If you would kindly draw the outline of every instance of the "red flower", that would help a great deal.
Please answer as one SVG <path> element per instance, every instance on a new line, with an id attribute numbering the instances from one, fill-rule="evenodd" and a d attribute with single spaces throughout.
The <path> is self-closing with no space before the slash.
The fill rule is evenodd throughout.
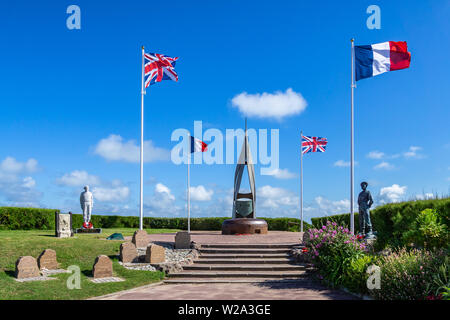
<path id="1" fill-rule="evenodd" d="M 302 247 L 302 252 L 304 253 L 308 252 L 308 250 L 305 246 L 303 249 Z"/>

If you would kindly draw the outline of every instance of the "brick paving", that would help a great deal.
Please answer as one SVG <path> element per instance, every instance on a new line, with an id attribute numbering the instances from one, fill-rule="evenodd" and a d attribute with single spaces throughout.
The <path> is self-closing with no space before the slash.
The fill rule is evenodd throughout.
<path id="1" fill-rule="evenodd" d="M 163 284 L 155 286 L 149 286 L 116 293 L 101 297 L 93 298 L 101 300 L 354 300 L 359 299 L 354 296 L 338 290 L 331 290 L 309 280 L 298 281 L 292 282 L 280 280 L 275 282 L 245 283 L 222 283 L 200 284 Z"/>

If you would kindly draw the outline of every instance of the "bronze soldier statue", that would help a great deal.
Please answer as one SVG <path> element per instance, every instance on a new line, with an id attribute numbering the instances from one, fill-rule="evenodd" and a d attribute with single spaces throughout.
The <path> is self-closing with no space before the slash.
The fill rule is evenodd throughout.
<path id="1" fill-rule="evenodd" d="M 375 237 L 372 231 L 372 226 L 370 216 L 370 210 L 369 210 L 373 203 L 373 199 L 371 195 L 370 191 L 367 190 L 368 183 L 364 181 L 361 184 L 362 191 L 360 192 L 358 197 L 359 213 L 359 221 L 360 235 L 364 236 L 368 239 L 373 239 Z M 366 234 L 366 226 L 368 231 Z"/>

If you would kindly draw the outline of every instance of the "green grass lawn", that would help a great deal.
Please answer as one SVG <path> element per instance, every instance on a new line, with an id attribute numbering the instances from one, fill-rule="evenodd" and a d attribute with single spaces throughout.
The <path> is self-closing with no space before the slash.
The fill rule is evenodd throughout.
<path id="1" fill-rule="evenodd" d="M 101 234 L 92 235 L 86 234 L 77 234 L 72 238 L 55 238 L 54 231 L 40 230 L 0 230 L 0 300 L 11 299 L 35 299 L 39 300 L 54 299 L 84 299 L 152 283 L 161 280 L 165 275 L 161 272 L 127 270 L 118 264 L 118 260 L 116 256 L 119 252 L 119 248 L 123 240 L 105 240 L 110 234 L 117 232 L 121 233 L 125 236 L 131 236 L 136 229 L 103 229 Z M 70 274 L 62 274 L 52 275 L 58 280 L 25 282 L 21 283 L 16 281 L 14 277 L 15 263 L 20 256 L 28 255 L 37 258 L 42 251 L 48 248 L 55 250 L 60 267 L 66 269 L 71 265 L 78 265 L 81 270 L 81 289 L 67 289 L 66 281 Z M 90 282 L 88 277 L 92 277 L 92 267 L 96 257 L 101 254 L 108 255 L 113 261 L 114 275 L 127 280 L 122 282 L 97 284 Z M 147 233 L 174 233 L 180 230 L 166 229 L 147 229 Z"/>

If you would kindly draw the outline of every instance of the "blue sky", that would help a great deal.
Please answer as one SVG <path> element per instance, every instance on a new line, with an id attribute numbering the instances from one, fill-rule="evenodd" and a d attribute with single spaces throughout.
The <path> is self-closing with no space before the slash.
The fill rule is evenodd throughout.
<path id="1" fill-rule="evenodd" d="M 2 35 L 0 94 L 0 205 L 39 206 L 80 213 L 78 198 L 84 184 L 90 184 L 95 196 L 94 214 L 138 215 L 139 164 L 133 160 L 140 134 L 140 109 L 141 45 L 149 51 L 180 57 L 176 67 L 180 82 L 166 81 L 150 87 L 145 98 L 145 137 L 153 160 L 145 163 L 145 216 L 185 216 L 186 167 L 164 159 L 176 143 L 169 138 L 177 127 L 193 130 L 194 120 L 203 121 L 204 128 L 230 129 L 243 127 L 244 117 L 231 101 L 245 91 L 248 95 L 286 93 L 289 88 L 307 102 L 303 111 L 281 118 L 248 117 L 249 128 L 279 130 L 281 176 L 261 175 L 257 164 L 257 216 L 298 216 L 299 173 L 299 137 L 301 129 L 307 135 L 328 137 L 329 143 L 326 153 L 309 154 L 304 157 L 304 192 L 305 218 L 349 211 L 349 162 L 350 68 L 350 38 L 354 37 L 357 45 L 391 41 L 407 41 L 412 57 L 410 68 L 359 81 L 355 90 L 355 175 L 356 193 L 360 181 L 367 180 L 377 205 L 434 194 L 450 194 L 449 71 L 449 1 L 347 1 L 343 4 L 335 1 L 174 1 L 170 3 L 151 1 L 78 1 L 41 1 L 1 2 L 0 23 Z M 192 216 L 229 216 L 235 165 L 201 165 L 191 166 L 191 184 L 193 188 Z M 81 8 L 81 30 L 68 30 L 66 8 L 73 3 Z M 368 30 L 366 8 L 373 3 L 381 8 L 381 30 Z"/>

